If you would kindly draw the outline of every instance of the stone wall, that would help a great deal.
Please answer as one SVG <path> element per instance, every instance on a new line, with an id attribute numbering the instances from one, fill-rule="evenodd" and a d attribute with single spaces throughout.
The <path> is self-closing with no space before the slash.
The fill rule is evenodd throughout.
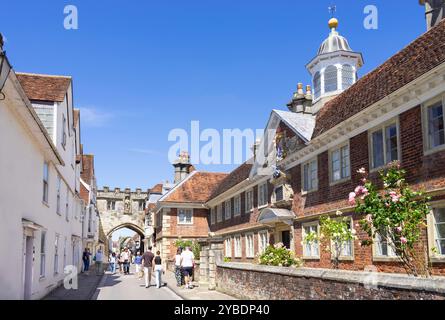
<path id="1" fill-rule="evenodd" d="M 436 277 L 429 279 L 421 279 L 398 274 L 377 273 L 322 269 L 302 268 L 292 268 L 274 267 L 240 263 L 217 263 L 216 278 L 217 291 L 218 290 L 242 299 L 269 300 L 394 300 L 445 300 L 445 277 Z"/>

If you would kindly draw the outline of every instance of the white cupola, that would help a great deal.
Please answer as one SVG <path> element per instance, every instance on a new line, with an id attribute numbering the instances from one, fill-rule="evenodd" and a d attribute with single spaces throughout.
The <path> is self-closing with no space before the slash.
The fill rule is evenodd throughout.
<path id="1" fill-rule="evenodd" d="M 317 55 L 306 67 L 312 77 L 313 85 L 314 112 L 317 112 L 327 100 L 334 97 L 350 87 L 357 81 L 357 71 L 363 64 L 362 54 L 357 52 L 352 51 L 346 38 L 340 35 L 337 30 L 339 21 L 335 18 L 331 18 L 328 23 L 331 31 L 327 39 L 324 40 L 319 49 Z"/>

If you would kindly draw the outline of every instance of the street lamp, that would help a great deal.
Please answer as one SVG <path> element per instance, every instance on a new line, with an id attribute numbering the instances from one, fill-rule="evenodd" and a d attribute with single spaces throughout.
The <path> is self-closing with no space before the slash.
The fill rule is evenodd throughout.
<path id="1" fill-rule="evenodd" d="M 0 100 L 4 100 L 5 96 L 3 92 L 2 91 L 9 75 L 10 69 L 11 71 L 11 66 L 7 58 L 6 53 L 3 49 L 3 44 L 4 44 L 2 35 L 0 32 Z"/>

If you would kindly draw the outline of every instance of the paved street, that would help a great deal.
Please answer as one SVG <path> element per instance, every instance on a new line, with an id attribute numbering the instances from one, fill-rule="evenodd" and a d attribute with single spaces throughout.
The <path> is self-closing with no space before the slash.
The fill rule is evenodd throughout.
<path id="1" fill-rule="evenodd" d="M 133 269 L 130 275 L 122 275 L 117 273 L 113 275 L 108 272 L 107 273 L 102 280 L 91 300 L 182 300 L 181 298 L 166 286 L 162 287 L 159 289 L 155 287 L 155 281 L 153 277 L 152 282 L 152 286 L 149 288 L 145 288 L 144 280 L 136 277 Z"/>

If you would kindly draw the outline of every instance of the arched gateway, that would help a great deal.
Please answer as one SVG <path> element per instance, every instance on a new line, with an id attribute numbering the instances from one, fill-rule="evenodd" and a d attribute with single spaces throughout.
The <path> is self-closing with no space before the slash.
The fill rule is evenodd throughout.
<path id="1" fill-rule="evenodd" d="M 127 228 L 136 232 L 139 236 L 139 250 L 143 251 L 144 246 L 147 242 L 146 226 L 148 225 L 145 214 L 145 207 L 148 193 L 138 188 L 136 191 L 132 191 L 128 188 L 123 190 L 116 188 L 112 190 L 105 186 L 102 190 L 98 190 L 97 197 L 97 205 L 100 216 L 100 239 L 105 245 L 105 253 L 110 252 L 112 248 L 111 239 L 113 233 L 120 229 Z"/>

